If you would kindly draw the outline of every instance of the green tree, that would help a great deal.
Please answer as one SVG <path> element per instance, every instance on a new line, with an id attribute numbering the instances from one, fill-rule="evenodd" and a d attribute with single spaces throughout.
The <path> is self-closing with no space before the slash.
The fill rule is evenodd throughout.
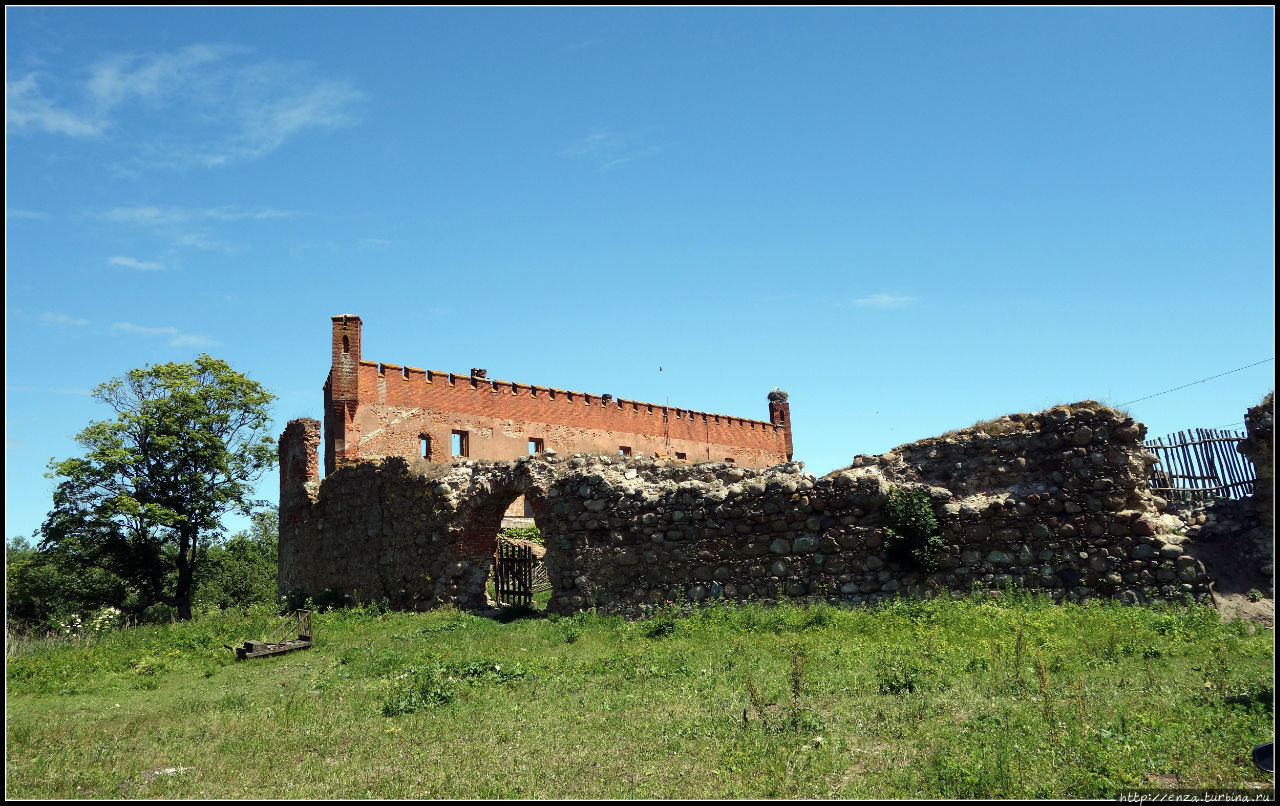
<path id="1" fill-rule="evenodd" d="M 37 631 L 53 629 L 59 621 L 76 614 L 94 612 L 106 606 L 123 607 L 128 595 L 126 583 L 102 568 L 64 565 L 58 555 L 40 551 L 24 538 L 14 537 L 7 542 L 5 579 L 6 595 L 6 621 L 8 626 L 24 631 Z"/>
<path id="2" fill-rule="evenodd" d="M 248 515 L 263 502 L 251 500 L 252 484 L 273 461 L 276 454 L 267 409 L 275 395 L 221 361 L 202 354 L 194 362 L 150 365 L 98 386 L 92 395 L 116 411 L 115 420 L 93 422 L 75 437 L 86 452 L 82 457 L 51 461 L 49 477 L 58 479 L 52 510 L 41 528 L 41 550 L 55 552 L 77 564 L 101 567 L 134 586 L 141 607 L 162 603 L 176 608 L 181 619 L 190 619 L 195 569 L 209 542 L 221 534 L 220 516 L 233 509 Z"/>
<path id="3" fill-rule="evenodd" d="M 196 584 L 195 601 L 199 606 L 214 606 L 222 609 L 260 604 L 272 604 L 276 601 L 278 557 L 278 520 L 276 510 L 272 508 L 257 513 L 252 517 L 249 529 L 237 532 L 225 540 L 210 546 L 201 561 L 195 580 Z"/>

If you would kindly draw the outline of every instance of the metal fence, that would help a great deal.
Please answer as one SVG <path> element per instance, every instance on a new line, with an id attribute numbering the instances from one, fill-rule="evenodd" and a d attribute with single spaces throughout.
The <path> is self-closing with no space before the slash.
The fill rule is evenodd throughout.
<path id="1" fill-rule="evenodd" d="M 1158 462 L 1152 469 L 1149 481 L 1151 488 L 1163 496 L 1176 500 L 1205 501 L 1217 498 L 1243 498 L 1253 494 L 1256 472 L 1251 462 L 1236 451 L 1236 447 L 1245 437 L 1244 433 L 1215 429 L 1193 429 L 1143 443 L 1145 447 L 1156 455 Z"/>

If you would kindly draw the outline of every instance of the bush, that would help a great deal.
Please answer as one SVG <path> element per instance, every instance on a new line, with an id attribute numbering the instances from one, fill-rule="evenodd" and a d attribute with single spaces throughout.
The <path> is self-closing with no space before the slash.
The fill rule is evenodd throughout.
<path id="1" fill-rule="evenodd" d="M 884 546 L 892 558 L 900 562 L 914 565 L 929 573 L 937 569 L 937 558 L 943 547 L 938 524 L 928 496 L 924 492 L 896 489 L 891 492 L 883 509 L 886 522 Z"/>
<path id="2" fill-rule="evenodd" d="M 13 538 L 6 547 L 6 618 L 8 625 L 20 631 L 63 632 L 68 624 L 86 614 L 96 613 L 108 607 L 117 609 L 128 608 L 130 601 L 129 591 L 123 580 L 100 568 L 79 566 L 68 562 L 56 552 L 38 550 L 20 538 Z"/>

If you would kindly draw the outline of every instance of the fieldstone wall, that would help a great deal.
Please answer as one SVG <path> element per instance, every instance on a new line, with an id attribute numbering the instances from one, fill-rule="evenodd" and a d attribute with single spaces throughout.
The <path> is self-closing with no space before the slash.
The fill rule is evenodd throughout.
<path id="1" fill-rule="evenodd" d="M 1250 408 L 1245 415 L 1247 437 L 1236 449 L 1252 462 L 1256 470 L 1257 478 L 1253 500 L 1260 524 L 1273 532 L 1274 496 L 1275 485 L 1274 476 L 1274 393 L 1268 393 L 1258 406 Z"/>
<path id="2" fill-rule="evenodd" d="M 1185 552 L 1184 522 L 1161 512 L 1165 505 L 1145 484 L 1154 457 L 1141 446 L 1146 427 L 1091 401 L 1028 415 L 1014 415 L 899 448 L 889 455 L 856 457 L 851 467 L 818 479 L 793 462 L 758 471 L 720 463 L 687 464 L 599 455 L 558 456 L 550 452 L 505 463 L 420 464 L 418 474 L 401 458 L 340 468 L 318 485 L 298 482 L 290 496 L 295 511 L 281 513 L 280 593 L 299 587 L 311 593 L 330 588 L 364 601 L 386 598 L 398 606 L 418 608 L 442 602 L 481 608 L 502 512 L 517 495 L 525 495 L 546 541 L 553 612 L 566 613 L 590 607 L 635 615 L 665 601 L 813 599 L 859 605 L 897 594 L 1021 585 L 1072 602 L 1100 596 L 1133 603 L 1159 599 L 1208 598 L 1210 582 L 1201 563 Z M 885 504 L 894 488 L 925 493 L 940 524 L 943 547 L 931 574 L 895 561 L 884 551 Z"/>
<path id="3" fill-rule="evenodd" d="M 627 612 L 664 600 L 813 598 L 857 604 L 904 592 L 1019 585 L 1072 601 L 1101 596 L 1127 601 L 1208 596 L 1203 566 L 1182 551 L 1181 521 L 1161 515 L 1162 501 L 1151 495 L 1144 480 L 1154 459 L 1140 444 L 1146 428 L 1115 411 L 1087 403 L 996 420 L 955 434 L 912 444 L 880 457 L 859 456 L 850 468 L 818 480 L 791 463 L 756 473 L 711 464 L 686 467 L 619 466 L 587 458 L 551 508 L 550 529 L 574 576 L 558 580 L 555 609 L 569 611 L 592 605 Z M 945 546 L 936 572 L 926 573 L 895 562 L 884 553 L 884 506 L 893 488 L 923 491 L 932 502 Z"/>

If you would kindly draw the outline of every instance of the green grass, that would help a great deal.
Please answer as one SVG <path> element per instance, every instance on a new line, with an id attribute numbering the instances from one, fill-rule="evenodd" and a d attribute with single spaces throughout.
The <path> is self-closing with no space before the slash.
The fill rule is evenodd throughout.
<path id="1" fill-rule="evenodd" d="M 1250 747 L 1273 738 L 1273 633 L 1242 623 L 1221 624 L 1211 609 L 1052 606 L 1025 597 L 1011 601 L 896 601 L 868 609 L 725 607 L 631 623 L 594 614 L 501 622 L 446 609 L 424 614 L 337 611 L 315 615 L 316 647 L 281 657 L 238 662 L 222 646 L 271 632 L 269 613 L 208 615 L 187 624 L 119 630 L 87 643 L 10 641 L 7 671 L 7 795 L 19 798 L 803 798 L 1110 797 L 1127 787 L 1230 787 L 1272 785 L 1248 760 Z"/>

